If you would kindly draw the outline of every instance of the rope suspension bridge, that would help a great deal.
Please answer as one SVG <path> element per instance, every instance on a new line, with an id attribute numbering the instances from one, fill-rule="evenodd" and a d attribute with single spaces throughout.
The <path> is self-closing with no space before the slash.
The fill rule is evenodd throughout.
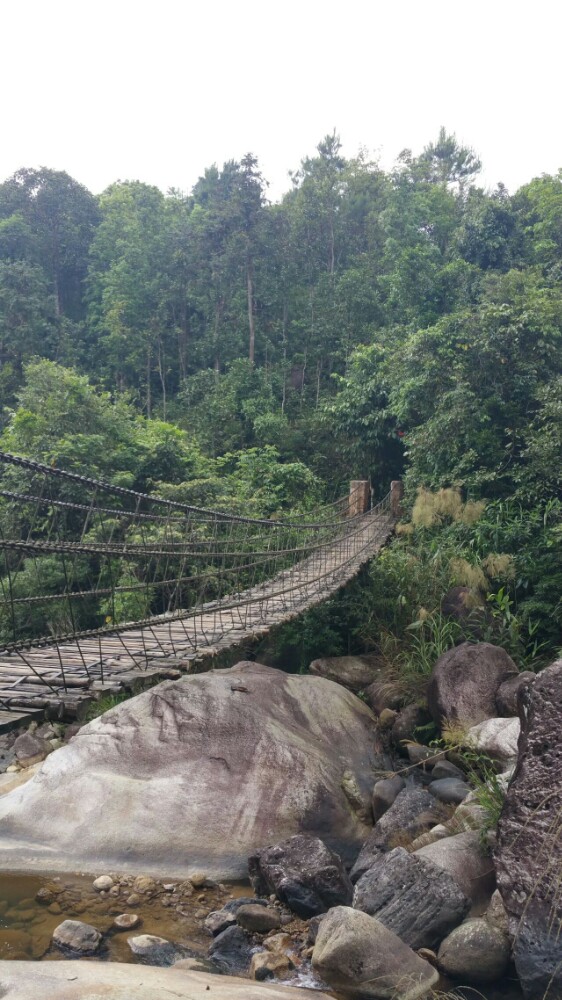
<path id="1" fill-rule="evenodd" d="M 113 485 L 0 452 L 0 729 L 37 713 L 52 718 L 72 718 L 82 713 L 93 698 L 134 688 L 136 684 L 181 676 L 181 672 L 197 669 L 201 660 L 261 635 L 327 598 L 351 579 L 365 562 L 375 555 L 391 534 L 398 512 L 401 483 L 371 510 L 368 483 L 352 482 L 350 494 L 309 514 L 268 520 L 215 511 Z"/>

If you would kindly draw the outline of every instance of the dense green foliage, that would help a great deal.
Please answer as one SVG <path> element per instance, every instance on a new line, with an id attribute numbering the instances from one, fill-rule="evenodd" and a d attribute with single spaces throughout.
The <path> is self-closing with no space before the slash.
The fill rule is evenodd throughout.
<path id="1" fill-rule="evenodd" d="M 377 632 L 408 629 L 418 618 L 404 586 L 416 587 L 415 601 L 433 616 L 439 604 L 436 586 L 451 583 L 450 560 L 479 561 L 491 552 L 513 555 L 517 572 L 510 579 L 489 580 L 491 593 L 502 592 L 520 628 L 524 659 L 535 642 L 560 645 L 560 503 L 562 499 L 562 175 L 537 177 L 511 196 L 502 185 L 490 192 L 478 186 L 479 161 L 443 130 L 417 157 L 406 149 L 390 173 L 365 158 L 344 159 L 337 134 L 327 136 L 291 176 L 291 188 L 278 204 L 267 202 L 267 186 L 254 155 L 207 169 L 189 194 L 161 191 L 139 181 L 117 182 L 96 198 L 63 171 L 22 169 L 0 186 L 0 351 L 1 447 L 144 490 L 156 489 L 189 501 L 270 515 L 281 509 L 312 507 L 322 496 L 331 499 L 351 476 L 371 478 L 377 496 L 386 492 L 390 479 L 405 474 L 411 505 L 417 488 L 458 487 L 466 498 L 488 502 L 484 519 L 473 525 L 454 523 L 401 539 L 382 561 L 356 641 L 377 641 L 365 622 L 375 614 Z M 332 650 L 351 643 L 332 624 L 328 644 Z M 436 590 L 423 597 L 423 562 Z"/>

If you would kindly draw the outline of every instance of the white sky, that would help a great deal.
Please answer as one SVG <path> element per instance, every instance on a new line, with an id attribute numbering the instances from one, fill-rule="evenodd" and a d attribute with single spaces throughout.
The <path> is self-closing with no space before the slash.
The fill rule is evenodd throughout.
<path id="1" fill-rule="evenodd" d="M 364 145 L 387 169 L 404 146 L 417 152 L 436 136 L 441 123 L 478 152 L 484 164 L 482 183 L 492 186 L 501 179 L 512 191 L 538 174 L 555 172 L 562 164 L 561 98 L 562 6 L 559 0 L 343 0 L 175 0 L 0 0 L 1 60 L 0 181 L 22 166 L 62 168 L 96 194 L 117 179 L 140 179 L 166 190 L 173 186 L 188 192 L 206 166 L 256 152 L 273 200 L 289 187 L 288 175 L 334 126 L 341 135 L 345 155 L 352 156 Z"/>

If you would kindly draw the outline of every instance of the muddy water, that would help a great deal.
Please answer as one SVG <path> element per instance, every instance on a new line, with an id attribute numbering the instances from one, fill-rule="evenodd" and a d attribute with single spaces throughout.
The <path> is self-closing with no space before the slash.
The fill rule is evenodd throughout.
<path id="1" fill-rule="evenodd" d="M 93 877 L 76 875 L 54 876 L 36 876 L 0 873 L 0 959 L 60 960 L 66 957 L 51 942 L 53 930 L 65 919 L 80 920 L 96 927 L 105 937 L 96 958 L 128 963 L 138 961 L 128 947 L 127 938 L 139 934 L 154 934 L 173 942 L 190 955 L 205 957 L 211 940 L 203 927 L 204 917 L 212 910 L 219 909 L 231 898 L 253 894 L 247 884 L 193 888 L 186 882 L 176 882 L 172 891 L 166 891 L 159 882 L 150 895 L 137 893 L 139 901 L 129 906 L 126 901 L 134 891 L 134 877 L 124 877 L 124 884 L 116 884 L 111 894 L 100 894 L 92 888 Z M 522 994 L 510 976 L 504 983 L 476 990 L 458 991 L 459 1000 L 522 1000 Z M 311 999 L 319 983 L 311 973 L 308 962 L 286 981 L 286 985 L 311 987 Z M 132 930 L 119 931 L 112 927 L 116 915 L 122 913 L 137 913 L 142 922 Z M 40 889 L 49 890 L 49 902 L 38 903 L 36 896 Z M 455 984 L 442 982 L 442 988 L 452 990 Z"/>
<path id="2" fill-rule="evenodd" d="M 209 937 L 203 928 L 204 917 L 212 910 L 221 908 L 233 896 L 252 894 L 249 885 L 191 889 L 186 883 L 176 882 L 173 891 L 163 891 L 161 885 L 153 895 L 139 894 L 141 900 L 129 906 L 126 901 L 134 890 L 132 877 L 129 885 L 117 885 L 115 893 L 101 895 L 92 888 L 92 876 L 71 875 L 60 877 L 43 877 L 1 873 L 0 878 L 0 959 L 61 959 L 61 951 L 51 945 L 52 931 L 65 919 L 75 919 L 91 924 L 104 934 L 104 944 L 96 957 L 121 962 L 136 961 L 127 944 L 127 938 L 137 934 L 154 934 L 180 945 L 191 954 L 205 956 L 210 942 Z M 142 921 L 134 930 L 120 931 L 112 928 L 114 917 L 121 913 L 137 913 Z M 48 889 L 53 902 L 41 903 L 35 899 L 39 889 Z"/>

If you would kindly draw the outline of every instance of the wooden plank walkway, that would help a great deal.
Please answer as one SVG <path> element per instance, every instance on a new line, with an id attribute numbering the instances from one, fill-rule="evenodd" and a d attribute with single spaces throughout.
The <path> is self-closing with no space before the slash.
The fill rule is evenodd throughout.
<path id="1" fill-rule="evenodd" d="M 147 684 L 181 676 L 182 672 L 199 669 L 202 660 L 261 636 L 274 626 L 279 625 L 327 598 L 354 577 L 362 566 L 378 553 L 394 530 L 394 520 L 389 513 L 372 512 L 349 523 L 339 540 L 321 547 L 310 556 L 265 582 L 243 592 L 170 616 L 155 617 L 150 624 L 136 629 L 134 623 L 117 631 L 57 645 L 12 652 L 0 651 L 0 731 L 8 728 L 12 715 L 41 711 L 52 718 L 73 718 L 83 713 L 93 699 L 103 694 L 134 690 L 138 682 Z"/>

